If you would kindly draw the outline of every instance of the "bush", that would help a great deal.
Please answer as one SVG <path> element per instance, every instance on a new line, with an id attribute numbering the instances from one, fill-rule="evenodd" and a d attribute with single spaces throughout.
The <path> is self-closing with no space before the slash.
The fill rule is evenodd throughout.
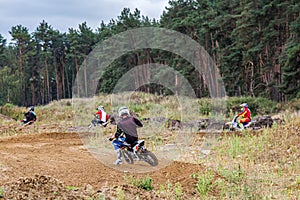
<path id="1" fill-rule="evenodd" d="M 197 173 L 192 174 L 191 177 L 197 180 L 196 189 L 199 195 L 202 196 L 206 196 L 213 188 L 213 182 L 214 176 L 212 171 L 208 170 L 203 174 L 201 176 Z"/>
<path id="2" fill-rule="evenodd" d="M 153 190 L 154 186 L 153 188 L 153 182 L 152 178 L 147 175 L 145 178 L 134 179 L 136 178 L 129 176 L 131 177 L 125 177 L 130 180 L 128 181 L 133 185 L 139 188 L 145 189 L 147 191 Z"/>
<path id="3" fill-rule="evenodd" d="M 284 106 L 284 110 L 288 110 L 286 109 L 294 111 L 299 111 L 300 109 L 300 98 L 298 99 L 294 99 L 289 102 Z"/>
<path id="4" fill-rule="evenodd" d="M 142 179 L 137 179 L 135 183 L 135 187 L 136 186 L 140 188 L 145 189 L 147 191 L 149 191 L 153 189 L 153 182 L 151 177 L 147 176 L 146 178 Z"/>
<path id="5" fill-rule="evenodd" d="M 279 107 L 279 104 L 275 102 L 265 98 L 261 97 L 229 97 L 226 102 L 226 109 L 227 117 L 231 117 L 236 114 L 240 112 L 240 107 L 239 105 L 246 102 L 248 104 L 253 116 L 258 115 L 265 115 L 273 113 L 278 111 Z M 198 99 L 199 111 L 201 115 L 203 115 L 207 116 L 211 114 L 212 110 L 212 100 L 208 98 L 200 98 L 202 99 Z"/>
<path id="6" fill-rule="evenodd" d="M 227 115 L 230 116 L 239 112 L 240 112 L 240 108 L 239 105 L 246 102 L 248 104 L 253 116 L 258 115 L 265 115 L 273 113 L 278 111 L 279 105 L 278 107 L 278 103 L 262 97 L 229 97 L 227 101 Z"/>
<path id="7" fill-rule="evenodd" d="M 12 104 L 6 103 L 4 106 L 0 107 L 0 113 L 9 117 L 13 119 L 18 120 L 24 117 L 24 113 L 22 113 L 20 108 L 15 106 Z"/>
<path id="8" fill-rule="evenodd" d="M 199 111 L 201 115 L 209 115 L 211 113 L 212 109 L 212 104 L 211 99 L 207 98 L 202 98 L 198 100 L 199 107 Z"/>
<path id="9" fill-rule="evenodd" d="M 4 189 L 1 187 L 0 188 L 0 198 L 3 198 Z"/>

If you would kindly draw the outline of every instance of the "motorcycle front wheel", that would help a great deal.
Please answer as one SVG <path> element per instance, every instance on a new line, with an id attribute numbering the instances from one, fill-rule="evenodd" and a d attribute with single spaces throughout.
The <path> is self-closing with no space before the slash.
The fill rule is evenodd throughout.
<path id="1" fill-rule="evenodd" d="M 122 153 L 122 155 L 125 161 L 129 164 L 133 164 L 134 162 L 132 157 L 128 151 L 127 150 L 123 150 Z"/>
<path id="2" fill-rule="evenodd" d="M 154 153 L 153 153 L 149 151 L 145 151 L 145 152 L 139 154 L 139 157 L 152 166 L 157 166 L 158 164 L 158 160 Z"/>

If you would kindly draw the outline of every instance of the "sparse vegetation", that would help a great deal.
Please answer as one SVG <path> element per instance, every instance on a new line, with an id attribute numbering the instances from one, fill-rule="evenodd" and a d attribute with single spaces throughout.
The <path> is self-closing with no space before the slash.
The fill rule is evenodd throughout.
<path id="1" fill-rule="evenodd" d="M 0 187 L 0 198 L 4 198 L 3 197 L 4 190 L 3 187 Z"/>
<path id="2" fill-rule="evenodd" d="M 164 184 L 160 185 L 158 190 L 155 192 L 163 199 L 172 199 L 179 200 L 184 199 L 184 192 L 182 187 L 180 183 L 178 182 L 173 185 L 171 182 L 168 181 Z"/>
<path id="3" fill-rule="evenodd" d="M 72 191 L 79 190 L 79 188 L 78 187 L 70 186 L 66 186 L 66 189 Z"/>
<path id="4" fill-rule="evenodd" d="M 193 176 L 197 178 L 197 180 L 196 189 L 200 196 L 207 196 L 208 192 L 210 192 L 212 190 L 213 186 L 213 180 L 214 176 L 212 171 L 209 170 L 203 174 L 199 175 L 198 174 L 194 175 Z"/>
<path id="5" fill-rule="evenodd" d="M 121 189 L 123 188 L 119 187 L 116 189 L 117 195 L 117 200 L 124 200 L 125 198 L 125 192 Z"/>
<path id="6" fill-rule="evenodd" d="M 149 176 L 148 175 L 144 178 L 135 178 L 131 176 L 126 176 L 124 177 L 129 183 L 130 184 L 142 189 L 146 190 L 147 191 L 153 190 L 154 186 L 153 188 L 153 179 Z"/>
<path id="7" fill-rule="evenodd" d="M 212 163 L 217 163 L 219 166 L 212 166 L 223 179 L 215 181 L 220 189 L 220 196 L 228 198 L 230 193 L 235 195 L 235 199 L 246 198 L 259 199 L 263 197 L 281 199 L 296 199 L 300 192 L 296 188 L 290 187 L 296 183 L 295 178 L 299 172 L 300 163 L 296 156 L 299 155 L 299 128 L 300 122 L 298 117 L 283 126 L 277 126 L 273 128 L 255 132 L 248 132 L 242 136 L 232 135 L 225 135 L 218 142 L 214 150 L 216 156 L 212 156 L 205 162 Z M 275 184 L 277 189 L 273 188 Z M 239 166 L 234 168 L 231 166 Z"/>
<path id="8" fill-rule="evenodd" d="M 277 103 L 266 98 L 260 97 L 231 97 L 229 98 L 228 98 L 226 103 L 227 112 L 228 114 L 232 113 L 236 113 L 240 111 L 240 109 L 239 105 L 242 103 L 247 102 L 251 110 L 253 116 L 259 115 L 263 115 L 270 114 L 277 112 L 280 110 L 280 104 Z"/>
<path id="9" fill-rule="evenodd" d="M 187 191 L 197 192 L 199 198 L 208 199 L 300 199 L 299 145 L 300 117 L 291 111 L 297 111 L 297 101 L 295 100 L 288 108 L 285 104 L 285 111 L 276 116 L 284 120 L 285 124 L 276 124 L 271 128 L 267 128 L 257 131 L 246 130 L 242 134 L 236 133 L 225 133 L 216 138 L 215 144 L 208 142 L 212 148 L 208 156 L 200 159 L 196 156 L 192 157 L 184 157 L 185 162 L 197 163 L 206 168 L 202 171 L 195 171 L 191 176 L 194 182 L 190 181 L 190 187 L 183 185 L 186 181 L 171 182 L 167 180 L 164 184 L 157 185 L 154 178 L 147 176 L 142 176 L 138 178 L 131 176 L 124 177 L 124 179 L 131 188 L 114 187 L 114 196 L 123 200 L 128 193 L 133 188 L 137 188 L 144 192 L 151 192 L 163 199 L 186 199 L 191 194 Z M 103 104 L 109 113 L 117 114 L 117 109 L 121 104 L 112 103 L 111 95 L 73 101 L 67 100 L 56 101 L 44 106 L 35 107 L 39 120 L 31 126 L 22 129 L 17 121 L 0 118 L 0 133 L 1 137 L 13 135 L 50 132 L 62 133 L 67 132 L 69 127 L 82 127 L 87 126 L 92 118 L 98 104 Z M 156 116 L 167 118 L 180 118 L 180 112 L 188 107 L 192 108 L 196 105 L 199 112 L 191 113 L 188 119 L 183 117 L 182 120 L 187 120 L 200 118 L 209 113 L 208 99 L 192 100 L 185 99 L 186 103 L 182 106 L 176 97 L 169 96 L 165 97 L 160 97 L 148 94 L 133 93 L 130 98 L 129 108 L 141 118 L 148 118 Z M 145 127 L 139 130 L 143 133 L 143 137 L 148 139 L 149 149 L 154 150 L 156 146 L 162 145 L 171 140 L 179 132 L 168 129 L 164 121 L 157 121 L 151 124 L 145 121 Z M 254 109 L 258 108 L 262 112 L 276 111 L 280 106 L 262 100 L 256 101 L 253 97 Z M 100 133 L 100 129 L 95 131 L 95 135 L 90 135 L 90 145 L 96 148 L 100 145 L 98 140 L 100 136 L 113 133 L 115 126 L 109 126 Z M 8 114 L 9 118 L 16 116 L 22 117 L 25 108 L 9 105 L 0 108 Z M 241 102 L 248 101 L 248 99 L 229 98 L 227 108 L 233 113 L 234 107 Z M 193 135 L 193 147 L 199 147 L 205 136 L 197 134 Z M 71 192 L 78 189 L 67 185 L 66 190 Z M 3 187 L 0 187 L 0 198 L 3 197 Z M 101 195 L 105 197 L 106 192 L 102 190 Z M 5 168 L 0 166 L 0 171 Z M 115 94 L 113 98 L 119 98 Z"/>

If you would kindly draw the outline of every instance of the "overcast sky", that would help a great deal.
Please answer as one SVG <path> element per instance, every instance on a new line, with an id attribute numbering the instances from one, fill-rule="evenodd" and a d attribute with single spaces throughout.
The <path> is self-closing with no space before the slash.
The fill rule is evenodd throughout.
<path id="1" fill-rule="evenodd" d="M 57 29 L 62 32 L 67 32 L 70 27 L 77 29 L 79 24 L 86 22 L 88 26 L 94 29 L 98 27 L 103 19 L 106 24 L 111 19 L 117 19 L 124 7 L 129 8 L 132 12 L 136 7 L 141 11 L 141 15 L 148 16 L 151 20 L 152 18 L 159 19 L 163 11 L 168 4 L 168 0 L 85 0 L 87 1 L 81 0 L 0 0 L 0 34 L 6 39 L 10 40 L 10 34 L 8 33 L 12 27 L 20 24 L 28 28 L 30 33 L 36 29 L 42 20 L 44 20 L 55 29 Z"/>

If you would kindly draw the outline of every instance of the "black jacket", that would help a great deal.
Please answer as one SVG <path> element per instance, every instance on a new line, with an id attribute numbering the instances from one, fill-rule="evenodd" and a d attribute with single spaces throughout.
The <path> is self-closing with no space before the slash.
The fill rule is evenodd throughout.
<path id="1" fill-rule="evenodd" d="M 128 144 L 132 144 L 136 141 L 138 140 L 137 127 L 143 127 L 143 125 L 140 120 L 137 119 L 131 116 L 127 116 L 127 117 L 122 119 L 117 125 L 117 130 L 115 134 L 116 139 L 117 138 L 124 134 L 126 139 L 125 140 Z"/>
<path id="2" fill-rule="evenodd" d="M 26 121 L 33 121 L 31 120 L 36 121 L 36 116 L 34 112 L 30 111 L 29 111 L 24 114 L 26 118 Z"/>

